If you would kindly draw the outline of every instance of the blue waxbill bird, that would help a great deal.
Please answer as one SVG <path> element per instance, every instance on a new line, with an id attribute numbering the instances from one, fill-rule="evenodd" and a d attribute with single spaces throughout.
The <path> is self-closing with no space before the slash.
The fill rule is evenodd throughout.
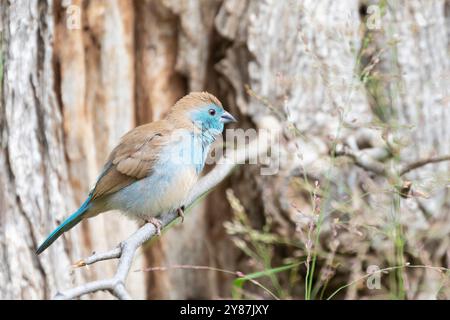
<path id="1" fill-rule="evenodd" d="M 165 119 L 140 126 L 133 129 L 123 136 L 118 146 L 113 149 L 94 187 L 81 207 L 52 232 L 36 251 L 39 255 L 65 232 L 71 229 L 82 220 L 110 210 L 118 210 L 130 217 L 140 221 L 153 223 L 159 234 L 161 226 L 160 221 L 155 217 L 174 210 L 183 218 L 183 209 L 184 201 L 197 180 L 204 166 L 208 151 L 216 136 L 223 132 L 224 124 L 236 121 L 234 117 L 223 109 L 222 105 L 216 97 L 206 92 L 193 92 L 180 99 L 173 107 Z"/>

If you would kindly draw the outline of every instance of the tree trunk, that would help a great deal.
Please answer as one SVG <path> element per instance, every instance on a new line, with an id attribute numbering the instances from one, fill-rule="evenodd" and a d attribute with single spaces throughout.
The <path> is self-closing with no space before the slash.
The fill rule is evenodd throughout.
<path id="1" fill-rule="evenodd" d="M 1 139 L 0 165 L 1 229 L 0 238 L 3 261 L 0 274 L 2 281 L 1 298 L 20 299 L 50 298 L 57 289 L 78 281 L 80 277 L 70 272 L 70 262 L 81 253 L 79 229 L 66 236 L 64 240 L 56 243 L 47 255 L 38 258 L 34 253 L 40 241 L 55 225 L 57 221 L 61 221 L 69 210 L 74 208 L 73 194 L 69 182 L 69 170 L 65 155 L 63 125 L 59 95 L 56 91 L 59 85 L 58 80 L 55 76 L 54 53 L 52 42 L 55 30 L 53 15 L 53 5 L 50 1 L 30 2 L 21 1 L 8 4 L 2 3 L 2 32 L 3 82 L 0 117 Z"/>

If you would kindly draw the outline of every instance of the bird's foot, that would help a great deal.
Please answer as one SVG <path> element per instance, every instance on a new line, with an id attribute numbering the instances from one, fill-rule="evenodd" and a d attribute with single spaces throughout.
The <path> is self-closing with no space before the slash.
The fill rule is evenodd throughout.
<path id="1" fill-rule="evenodd" d="M 177 213 L 180 218 L 181 216 L 181 221 L 183 224 L 184 220 L 184 216 L 185 218 L 184 211 L 184 206 L 181 206 L 183 207 L 179 207 L 177 210 Z"/>
<path id="2" fill-rule="evenodd" d="M 152 217 L 145 219 L 146 223 L 149 223 L 154 225 L 156 229 L 156 235 L 159 236 L 161 235 L 161 232 L 162 224 L 160 220 L 156 218 Z"/>

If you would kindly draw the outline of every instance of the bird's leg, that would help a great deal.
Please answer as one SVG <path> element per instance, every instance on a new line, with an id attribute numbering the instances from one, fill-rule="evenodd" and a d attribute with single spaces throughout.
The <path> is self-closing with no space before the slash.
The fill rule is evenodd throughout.
<path id="1" fill-rule="evenodd" d="M 156 229 L 156 235 L 159 236 L 161 235 L 161 232 L 162 224 L 160 220 L 154 217 L 149 217 L 151 218 L 145 219 L 145 220 L 146 223 L 150 223 L 154 225 Z"/>
<path id="2" fill-rule="evenodd" d="M 181 217 L 181 221 L 183 224 L 184 220 L 184 210 L 185 208 L 186 207 L 182 206 L 178 208 L 177 211 L 178 216 Z"/>

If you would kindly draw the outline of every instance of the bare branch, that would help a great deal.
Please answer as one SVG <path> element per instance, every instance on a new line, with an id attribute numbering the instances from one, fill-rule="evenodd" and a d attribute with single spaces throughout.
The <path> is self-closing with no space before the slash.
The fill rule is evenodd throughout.
<path id="1" fill-rule="evenodd" d="M 426 165 L 428 164 L 446 161 L 450 161 L 450 155 L 445 155 L 447 156 L 444 156 L 433 158 L 422 159 L 407 165 L 400 171 L 400 176 L 401 176 L 411 171 Z"/>
<path id="2" fill-rule="evenodd" d="M 80 267 L 92 264 L 101 261 L 119 258 L 119 263 L 115 274 L 112 279 L 99 280 L 87 283 L 75 288 L 58 293 L 54 299 L 74 299 L 86 294 L 106 290 L 119 299 L 132 299 L 127 291 L 125 285 L 126 279 L 130 270 L 136 252 L 141 245 L 156 235 L 156 227 L 152 224 L 145 224 L 116 248 L 106 252 L 100 253 L 95 253 L 89 257 L 74 264 L 74 267 Z M 186 201 L 186 210 L 194 205 L 196 201 L 211 190 L 230 174 L 237 164 L 244 163 L 246 160 L 256 158 L 261 154 L 266 153 L 269 147 L 269 137 L 261 133 L 258 138 L 247 145 L 233 151 L 227 150 L 227 153 L 209 173 L 200 179 L 189 195 Z M 176 210 L 160 216 L 162 228 L 166 227 L 178 218 Z"/>
<path id="3" fill-rule="evenodd" d="M 384 159 L 386 151 L 385 149 L 376 148 L 366 149 L 369 151 L 361 150 L 354 150 L 345 145 L 339 144 L 336 148 L 336 156 L 346 156 L 352 159 L 356 165 L 366 170 L 385 177 L 393 183 L 400 196 L 403 198 L 414 197 L 423 197 L 427 199 L 428 195 L 422 191 L 418 190 L 412 188 L 412 182 L 401 178 L 405 174 L 413 170 L 428 164 L 446 161 L 450 161 L 450 155 L 433 158 L 422 159 L 407 165 L 398 173 L 395 172 L 383 163 L 377 160 L 377 158 Z"/>
<path id="4" fill-rule="evenodd" d="M 120 257 L 122 251 L 120 246 L 110 251 L 109 251 L 97 254 L 97 253 L 92 254 L 91 256 L 83 260 L 81 260 L 73 264 L 74 269 L 75 268 L 82 267 L 88 265 L 90 265 L 97 262 L 102 261 L 113 259 L 116 259 Z"/>
<path id="5" fill-rule="evenodd" d="M 384 164 L 376 160 L 370 155 L 362 151 L 357 150 L 357 151 L 351 149 L 344 145 L 338 145 L 336 148 L 336 156 L 346 156 L 351 158 L 356 165 L 368 171 L 370 171 L 380 175 L 386 175 L 386 170 Z"/>

